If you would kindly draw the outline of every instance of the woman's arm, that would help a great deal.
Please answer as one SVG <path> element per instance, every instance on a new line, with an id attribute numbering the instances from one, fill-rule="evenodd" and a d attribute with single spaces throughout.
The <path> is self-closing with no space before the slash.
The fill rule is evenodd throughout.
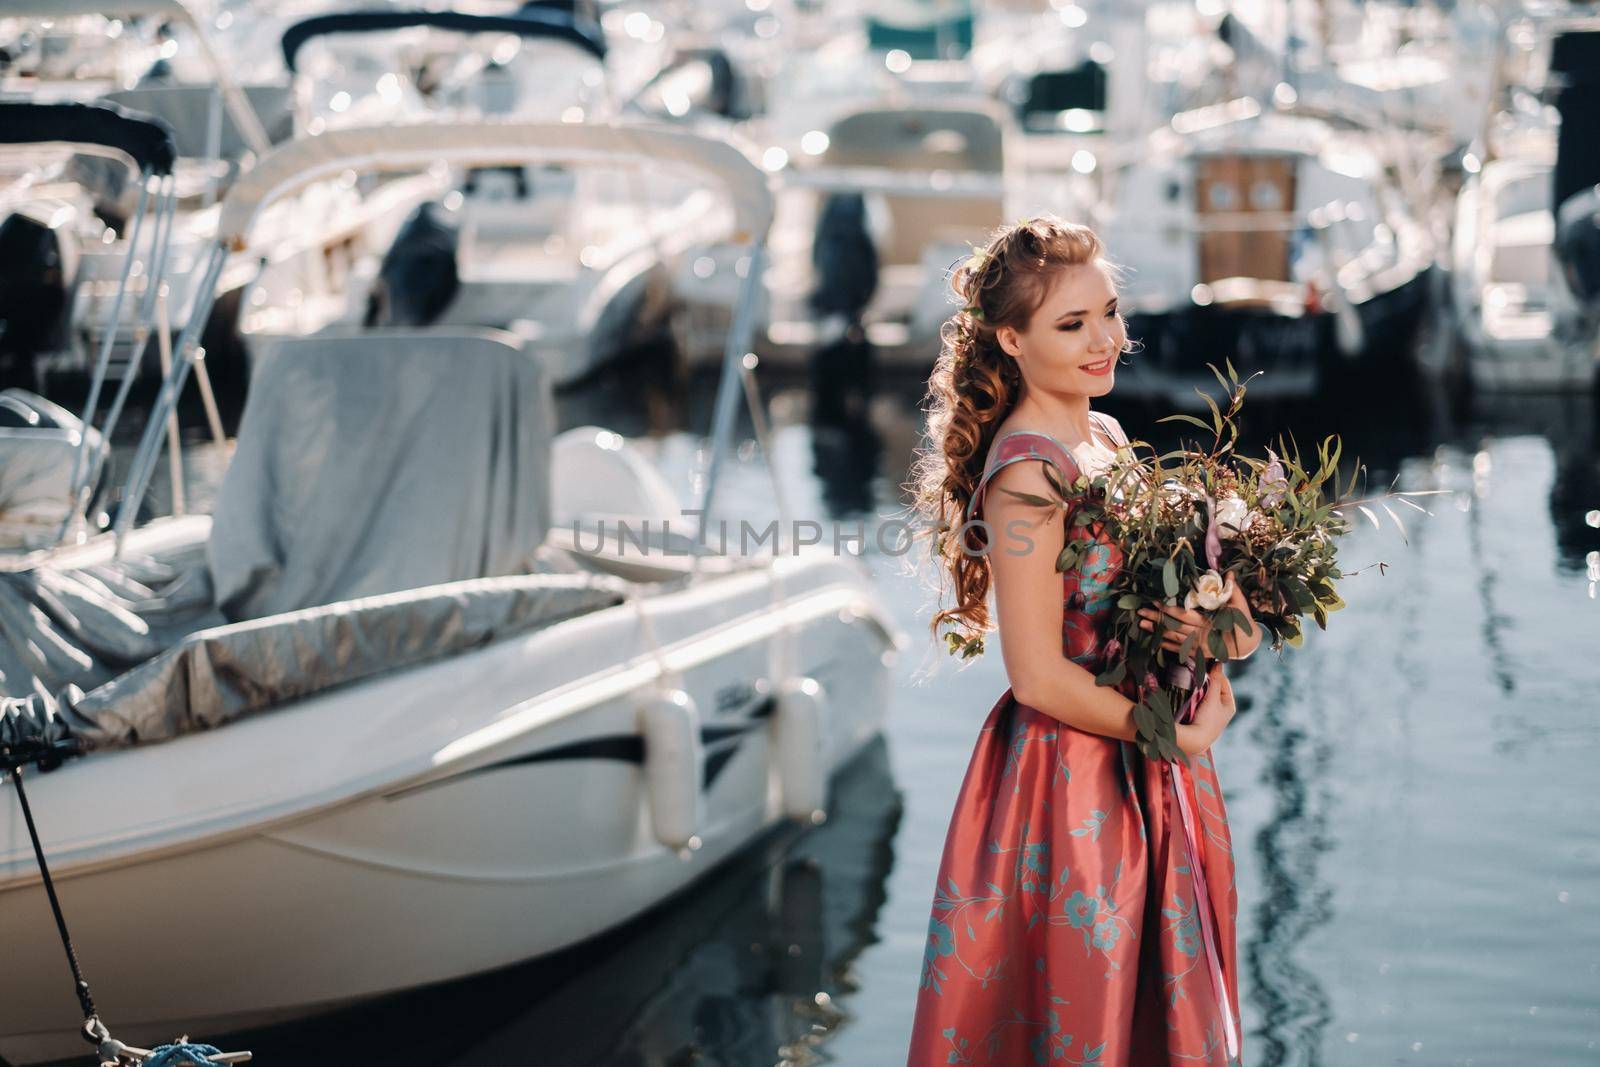
<path id="1" fill-rule="evenodd" d="M 1015 699 L 1068 725 L 1087 732 L 1129 741 L 1137 736 L 1131 712 L 1133 702 L 1109 686 L 1096 685 L 1093 673 L 1063 655 L 1063 585 L 1054 563 L 1064 544 L 1065 524 L 1058 510 L 1038 507 L 1012 497 L 1006 490 L 1055 499 L 1041 462 L 1012 463 L 994 475 L 985 497 L 984 516 L 989 528 L 989 554 L 1004 663 Z M 1179 747 L 1191 755 L 1202 752 L 1216 740 L 1207 730 L 1189 723 L 1177 726 Z"/>

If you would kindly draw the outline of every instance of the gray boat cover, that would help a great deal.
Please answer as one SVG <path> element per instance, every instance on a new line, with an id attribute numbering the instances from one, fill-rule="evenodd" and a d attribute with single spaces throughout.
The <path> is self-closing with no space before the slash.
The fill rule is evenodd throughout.
<path id="1" fill-rule="evenodd" d="M 235 453 L 216 498 L 209 554 L 217 605 L 231 620 L 251 619 L 362 597 L 468 579 L 529 572 L 550 523 L 549 459 L 554 420 L 550 388 L 542 363 L 521 350 L 511 333 L 459 328 L 448 331 L 396 331 L 286 339 L 260 348 Z"/>
<path id="2" fill-rule="evenodd" d="M 151 558 L 130 558 L 89 566 L 0 571 L 0 746 L 71 740 L 82 749 L 127 746 L 209 728 L 377 674 L 452 655 L 623 602 L 627 581 L 590 573 L 544 542 L 549 520 L 552 401 L 541 363 L 519 351 L 514 337 L 493 332 L 453 330 L 312 337 L 279 343 L 260 356 L 233 458 L 217 497 L 209 536 Z"/>
<path id="3" fill-rule="evenodd" d="M 20 697 L 0 697 L 0 745 L 27 740 L 53 742 L 72 736 L 84 750 L 122 747 L 163 740 L 226 723 L 368 677 L 458 654 L 516 634 L 523 634 L 623 602 L 626 582 L 613 576 L 586 574 L 539 574 L 454 582 L 197 630 L 135 668 L 87 691 L 77 683 Z"/>
<path id="4" fill-rule="evenodd" d="M 73 684 L 89 691 L 157 655 L 194 630 L 227 622 L 214 608 L 202 543 L 195 543 L 162 559 L 134 558 L 66 569 L 43 567 L 19 571 L 0 571 L 0 694 L 8 698 L 43 696 Z"/>

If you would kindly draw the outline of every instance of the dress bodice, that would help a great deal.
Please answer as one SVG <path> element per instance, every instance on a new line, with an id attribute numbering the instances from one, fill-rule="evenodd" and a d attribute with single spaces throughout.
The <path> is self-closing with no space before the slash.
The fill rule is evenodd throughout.
<path id="1" fill-rule="evenodd" d="M 1099 669 L 1107 659 L 1112 586 L 1120 573 L 1123 557 L 1121 550 L 1106 534 L 1100 524 L 1074 526 L 1070 509 L 1065 516 L 1068 540 L 1088 540 L 1096 543 L 1083 549 L 1079 563 L 1062 574 L 1064 611 L 1062 629 L 1063 655 L 1084 667 Z M 1097 442 L 1073 450 L 1052 436 L 1037 431 L 1022 430 L 1006 433 L 994 442 L 989 459 L 968 508 L 967 522 L 978 521 L 985 492 L 994 474 L 1010 464 L 1032 459 L 1043 460 L 1055 467 L 1070 492 L 1080 471 L 1093 472 L 1095 463 L 1108 459 L 1112 451 Z M 1006 540 L 1004 531 L 988 531 L 991 550 L 1004 550 Z M 1102 431 L 1120 444 L 1126 441 L 1101 422 Z"/>

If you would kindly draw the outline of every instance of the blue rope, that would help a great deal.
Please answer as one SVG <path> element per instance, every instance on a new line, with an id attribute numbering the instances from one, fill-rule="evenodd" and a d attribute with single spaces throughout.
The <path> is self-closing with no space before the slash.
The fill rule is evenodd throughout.
<path id="1" fill-rule="evenodd" d="M 142 1067 L 188 1067 L 193 1064 L 199 1067 L 214 1067 L 208 1057 L 219 1054 L 220 1050 L 208 1044 L 194 1043 L 177 1043 L 160 1046 L 153 1049 L 150 1056 L 143 1061 Z"/>

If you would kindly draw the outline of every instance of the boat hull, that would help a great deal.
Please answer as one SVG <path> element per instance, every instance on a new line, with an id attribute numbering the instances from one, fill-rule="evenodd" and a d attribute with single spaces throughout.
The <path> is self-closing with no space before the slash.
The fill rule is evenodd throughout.
<path id="1" fill-rule="evenodd" d="M 96 755 L 30 780 L 29 795 L 52 862 L 61 902 L 103 1019 L 120 1039 L 143 1046 L 315 1013 L 339 1004 L 501 967 L 571 946 L 637 915 L 682 889 L 784 820 L 774 725 L 780 663 L 818 682 L 827 699 L 821 754 L 829 778 L 882 729 L 894 636 L 846 563 L 836 559 L 785 568 L 782 597 L 759 569 L 601 612 L 529 636 L 337 690 L 266 715 L 158 745 Z M 7 795 L 1 836 L 0 929 L 9 961 L 0 979 L 6 1005 L 0 1054 L 17 1064 L 82 1052 L 77 1006 L 16 800 Z M 676 849 L 660 843 L 652 823 L 637 707 L 663 676 L 689 694 L 698 709 L 705 756 L 699 848 Z M 656 651 L 642 637 L 641 610 L 650 612 Z M 598 661 L 623 665 L 597 677 Z"/>
<path id="2" fill-rule="evenodd" d="M 1264 310 L 1189 306 L 1172 312 L 1131 314 L 1128 319 L 1128 335 L 1141 345 L 1138 351 L 1123 357 L 1117 369 L 1116 395 L 1167 404 L 1186 410 L 1207 410 L 1196 389 L 1211 395 L 1218 389 L 1218 380 L 1207 366 L 1209 362 L 1226 375 L 1226 362 L 1231 361 L 1241 380 L 1259 371 L 1264 373 L 1248 385 L 1252 398 L 1298 399 L 1316 391 L 1319 355 L 1332 341 L 1332 316 L 1323 314 L 1290 318 Z"/>
<path id="3" fill-rule="evenodd" d="M 1335 314 L 1325 311 L 1289 317 L 1268 309 L 1189 305 L 1170 312 L 1129 314 L 1128 335 L 1140 343 L 1140 351 L 1124 357 L 1117 370 L 1116 395 L 1194 410 L 1208 410 L 1194 389 L 1212 393 L 1220 387 L 1207 362 L 1226 375 L 1225 361 L 1231 361 L 1241 381 L 1256 373 L 1264 372 L 1247 386 L 1251 399 L 1293 401 L 1313 399 L 1335 383 L 1342 372 L 1360 368 L 1393 370 L 1406 362 L 1421 319 L 1429 310 L 1430 272 L 1424 271 L 1391 290 L 1353 306 L 1360 323 L 1360 345 L 1349 358 L 1341 354 Z"/>

